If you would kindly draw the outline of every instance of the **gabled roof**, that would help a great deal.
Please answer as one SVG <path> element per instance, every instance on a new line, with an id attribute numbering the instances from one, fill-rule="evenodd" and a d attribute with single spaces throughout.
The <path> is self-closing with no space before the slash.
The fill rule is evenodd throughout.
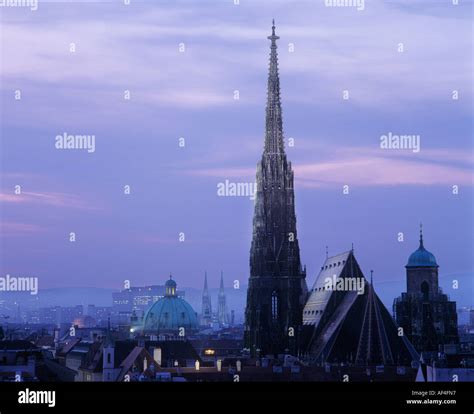
<path id="1" fill-rule="evenodd" d="M 103 371 L 103 356 L 104 342 L 94 342 L 90 347 L 83 363 L 81 369 L 98 373 Z M 125 340 L 127 341 L 114 341 L 114 367 L 119 367 L 120 365 L 134 348 L 136 345 L 136 341 Z"/>
<path id="2" fill-rule="evenodd" d="M 144 361 L 147 360 L 147 369 L 149 369 L 153 364 L 155 372 L 159 370 L 159 365 L 155 362 L 147 350 L 143 347 L 136 346 L 128 355 L 123 361 L 120 365 L 121 371 L 117 379 L 119 382 L 124 380 L 126 374 L 130 372 L 133 368 L 134 364 L 138 364 L 140 373 L 144 372 L 145 366 Z"/>
<path id="3" fill-rule="evenodd" d="M 313 292 L 304 310 L 321 310 L 316 316 L 306 314 L 306 329 L 312 329 L 312 334 L 308 336 L 307 350 L 311 360 L 318 362 L 349 362 L 358 365 L 410 365 L 412 361 L 417 361 L 419 357 L 413 347 L 404 336 L 399 336 L 395 322 L 375 292 L 373 285 L 366 280 L 354 256 L 353 251 L 327 259 L 315 284 L 315 289 L 324 286 L 324 279 L 333 275 L 337 278 L 358 277 L 363 281 L 364 291 L 348 290 L 340 291 L 334 290 L 318 289 Z"/>

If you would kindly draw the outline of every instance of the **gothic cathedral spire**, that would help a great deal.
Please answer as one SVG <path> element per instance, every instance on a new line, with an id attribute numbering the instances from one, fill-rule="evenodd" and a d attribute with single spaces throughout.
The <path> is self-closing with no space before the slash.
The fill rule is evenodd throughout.
<path id="1" fill-rule="evenodd" d="M 246 346 L 253 355 L 275 354 L 285 352 L 296 353 L 298 348 L 298 335 L 302 322 L 302 310 L 306 299 L 307 291 L 304 271 L 301 266 L 296 227 L 296 219 L 294 203 L 293 174 L 291 163 L 287 161 L 284 146 L 278 67 L 277 42 L 279 38 L 275 33 L 275 26 L 273 21 L 270 49 L 270 59 L 268 83 L 264 148 L 261 160 L 256 167 L 257 190 L 253 223 L 253 233 L 250 254 L 250 274 L 247 297 L 245 336 Z"/>

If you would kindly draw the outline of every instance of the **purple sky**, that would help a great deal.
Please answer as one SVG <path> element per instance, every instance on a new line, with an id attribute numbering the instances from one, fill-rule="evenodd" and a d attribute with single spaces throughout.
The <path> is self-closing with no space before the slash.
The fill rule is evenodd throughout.
<path id="1" fill-rule="evenodd" d="M 38 10 L 1 8 L 1 275 L 38 276 L 41 288 L 83 286 L 121 288 L 124 278 L 136 285 L 163 282 L 171 271 L 181 286 L 201 287 L 205 268 L 211 285 L 217 285 L 221 268 L 228 284 L 235 279 L 247 284 L 253 202 L 245 197 L 217 197 L 217 182 L 252 182 L 262 149 L 271 18 L 276 18 L 285 136 L 295 138 L 295 146 L 286 150 L 295 170 L 296 206 L 302 260 L 307 266 L 310 287 L 324 258 L 326 244 L 331 255 L 349 249 L 354 241 L 357 260 L 367 275 L 372 268 L 382 297 L 384 286 L 398 293 L 405 289 L 405 268 L 408 255 L 417 248 L 419 222 L 424 222 L 425 247 L 436 255 L 445 292 L 455 296 L 450 281 L 459 278 L 463 292 L 473 292 L 473 244 L 472 45 L 471 2 L 395 0 L 365 2 L 365 10 L 325 7 L 324 1 L 231 1 L 132 1 L 129 6 L 116 2 L 40 2 Z M 388 133 L 421 135 L 421 152 L 380 150 L 380 136 Z M 96 135 L 96 152 L 55 149 L 55 136 L 62 133 Z M 131 185 L 131 195 L 123 195 L 123 185 Z M 22 195 L 14 195 L 14 185 L 22 185 Z M 350 185 L 350 195 L 342 195 L 343 185 Z M 76 232 L 77 242 L 69 242 L 69 232 Z M 342 100 L 342 91 L 348 89 L 350 100 Z M 184 149 L 178 146 L 180 136 L 187 140 Z M 405 242 L 396 241 L 399 231 L 405 234 Z M 131 100 L 123 100 L 124 90 L 130 90 Z M 459 90 L 459 100 L 452 100 L 452 90 Z M 459 195 L 452 195 L 452 185 L 459 185 Z M 186 242 L 178 242 L 179 232 L 185 232 Z M 21 90 L 21 100 L 15 100 L 15 90 Z M 75 43 L 76 53 L 69 52 L 70 43 Z M 185 52 L 179 53 L 179 44 L 184 42 Z M 234 91 L 239 90 L 240 100 L 234 100 Z M 405 52 L 396 51 L 401 42 Z"/>

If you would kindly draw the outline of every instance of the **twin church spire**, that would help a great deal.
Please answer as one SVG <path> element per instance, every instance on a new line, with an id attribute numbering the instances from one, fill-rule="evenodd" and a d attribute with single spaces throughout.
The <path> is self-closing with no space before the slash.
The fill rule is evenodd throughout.
<path id="1" fill-rule="evenodd" d="M 208 287 L 207 272 L 205 272 L 204 285 L 202 296 L 202 302 L 201 325 L 205 326 L 209 326 L 213 324 L 215 320 L 214 316 L 216 316 L 217 321 L 219 325 L 224 326 L 229 323 L 229 317 L 227 311 L 226 296 L 224 286 L 223 273 L 221 270 L 220 285 L 218 295 L 217 309 L 217 313 L 214 315 L 211 302 L 211 298 Z"/>

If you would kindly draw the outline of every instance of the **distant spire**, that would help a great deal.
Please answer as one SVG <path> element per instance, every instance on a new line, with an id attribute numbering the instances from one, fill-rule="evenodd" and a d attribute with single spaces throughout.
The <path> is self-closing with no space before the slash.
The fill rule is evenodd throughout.
<path id="1" fill-rule="evenodd" d="M 326 259 L 328 259 L 328 247 L 326 244 Z"/>
<path id="2" fill-rule="evenodd" d="M 354 244 L 352 241 L 351 246 L 351 252 L 355 251 L 354 250 Z"/>
<path id="3" fill-rule="evenodd" d="M 223 271 L 221 271 L 220 286 L 220 291 L 224 291 L 224 286 L 223 275 Z"/>
<path id="4" fill-rule="evenodd" d="M 201 321 L 202 325 L 209 325 L 212 321 L 212 313 L 211 298 L 209 294 L 208 288 L 207 277 L 207 271 L 205 271 L 204 288 L 202 294 L 202 312 Z"/>
<path id="5" fill-rule="evenodd" d="M 420 225 L 420 238 L 419 240 L 420 244 L 419 249 L 424 249 L 423 240 L 423 226 L 421 222 Z"/>
<path id="6" fill-rule="evenodd" d="M 203 294 L 207 294 L 207 271 L 205 271 L 204 274 L 204 290 Z"/>

